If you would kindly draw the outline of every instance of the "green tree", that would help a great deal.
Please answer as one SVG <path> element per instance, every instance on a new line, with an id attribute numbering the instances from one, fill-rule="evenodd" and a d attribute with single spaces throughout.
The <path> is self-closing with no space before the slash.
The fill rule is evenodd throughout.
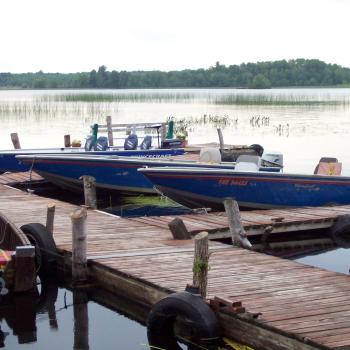
<path id="1" fill-rule="evenodd" d="M 250 87 L 250 88 L 257 89 L 264 89 L 271 88 L 271 83 L 267 77 L 265 75 L 261 74 L 257 74 L 253 79 L 251 84 Z"/>

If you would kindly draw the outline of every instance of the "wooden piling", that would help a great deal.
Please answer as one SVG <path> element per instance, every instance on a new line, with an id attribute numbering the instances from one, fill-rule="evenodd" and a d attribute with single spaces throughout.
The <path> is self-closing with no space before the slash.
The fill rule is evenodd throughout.
<path id="1" fill-rule="evenodd" d="M 218 136 L 219 138 L 220 150 L 223 150 L 224 148 L 224 141 L 222 132 L 220 128 L 217 128 Z"/>
<path id="2" fill-rule="evenodd" d="M 36 277 L 35 254 L 35 250 L 34 246 L 20 246 L 16 248 L 15 267 L 14 292 L 24 292 L 32 290 L 35 286 L 36 282 Z"/>
<path id="3" fill-rule="evenodd" d="M 55 207 L 55 203 L 53 202 L 51 203 L 49 203 L 47 207 L 47 208 L 46 227 L 49 232 L 53 235 L 54 229 L 54 225 Z"/>
<path id="4" fill-rule="evenodd" d="M 84 284 L 88 280 L 87 263 L 87 256 L 86 252 L 87 248 L 87 210 L 84 208 L 80 208 L 71 214 L 72 228 L 72 281 L 74 285 Z"/>
<path id="5" fill-rule="evenodd" d="M 195 250 L 193 266 L 193 287 L 199 287 L 200 292 L 201 296 L 205 299 L 207 294 L 207 286 L 208 264 L 209 260 L 208 237 L 208 232 L 201 232 L 194 237 L 195 246 Z"/>
<path id="6" fill-rule="evenodd" d="M 166 139 L 167 129 L 167 123 L 162 123 L 162 126 L 160 131 L 161 135 L 160 134 L 161 138 L 161 142 L 162 142 Z"/>
<path id="7" fill-rule="evenodd" d="M 84 188 L 84 192 L 85 206 L 86 206 L 93 209 L 97 209 L 96 189 L 96 179 L 91 176 L 85 175 L 81 177 L 83 180 Z"/>
<path id="8" fill-rule="evenodd" d="M 108 140 L 109 146 L 114 146 L 113 139 L 112 121 L 112 117 L 111 116 L 107 116 L 106 118 L 107 130 Z"/>
<path id="9" fill-rule="evenodd" d="M 64 147 L 71 147 L 71 142 L 70 135 L 68 134 L 66 135 L 64 135 Z"/>
<path id="10" fill-rule="evenodd" d="M 191 235 L 188 231 L 183 221 L 179 218 L 174 218 L 170 223 L 169 221 L 168 226 L 172 234 L 174 239 L 182 240 L 191 239 Z"/>
<path id="11" fill-rule="evenodd" d="M 21 149 L 21 147 L 18 134 L 16 133 L 11 133 L 11 138 L 13 145 L 15 149 Z"/>
<path id="12" fill-rule="evenodd" d="M 89 330 L 88 307 L 88 297 L 86 292 L 82 290 L 73 290 L 73 303 L 74 325 L 74 343 L 73 350 L 89 350 Z"/>
<path id="13" fill-rule="evenodd" d="M 231 198 L 224 199 L 224 205 L 226 213 L 228 217 L 230 232 L 233 245 L 243 247 L 250 250 L 252 246 L 247 237 L 247 235 L 242 224 L 241 219 L 238 203 Z"/>

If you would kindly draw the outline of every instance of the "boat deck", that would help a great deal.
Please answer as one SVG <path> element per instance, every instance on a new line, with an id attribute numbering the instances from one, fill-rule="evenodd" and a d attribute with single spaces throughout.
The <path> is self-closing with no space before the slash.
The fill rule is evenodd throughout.
<path id="1" fill-rule="evenodd" d="M 259 348 L 268 349 L 348 349 L 350 345 L 350 280 L 348 276 L 259 253 L 236 248 L 216 242 L 210 242 L 210 266 L 208 284 L 208 298 L 217 296 L 234 301 L 241 301 L 248 313 L 235 315 L 219 314 L 226 335 Z M 88 210 L 88 251 L 90 275 L 95 283 L 109 290 L 127 296 L 135 301 L 151 305 L 167 294 L 176 291 L 182 291 L 192 280 L 193 240 L 174 241 L 166 223 L 170 218 L 148 218 L 128 219 L 118 217 L 98 211 Z M 32 222 L 46 223 L 46 206 L 52 200 L 0 185 L 0 211 L 18 226 Z M 60 251 L 69 257 L 71 253 L 71 225 L 70 214 L 78 207 L 61 201 L 56 201 L 56 209 L 54 231 L 54 238 Z M 207 218 L 202 215 L 191 215 L 183 217 L 188 227 L 192 227 L 195 232 L 211 229 L 220 221 L 220 225 L 225 226 L 225 218 L 223 214 L 217 215 L 210 214 Z M 256 226 L 267 223 L 270 217 L 281 217 L 281 211 L 256 211 L 249 213 L 249 222 Z M 300 217 L 305 220 L 304 216 L 296 210 L 291 216 Z M 342 207 L 339 212 L 347 212 L 350 208 Z M 338 210 L 335 208 L 324 210 L 328 213 Z M 248 216 L 242 214 L 243 220 L 248 220 Z M 256 320 L 252 315 L 260 315 Z M 321 209 L 316 213 L 323 213 Z"/>

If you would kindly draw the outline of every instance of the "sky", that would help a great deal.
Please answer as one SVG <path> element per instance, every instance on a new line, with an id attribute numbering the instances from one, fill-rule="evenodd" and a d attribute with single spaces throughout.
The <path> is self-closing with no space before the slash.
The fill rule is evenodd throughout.
<path id="1" fill-rule="evenodd" d="M 208 68 L 218 62 L 226 65 L 297 58 L 316 59 L 350 68 L 350 0 L 165 0 L 0 0 L 0 72 L 66 72 L 90 71 L 104 65 L 110 70 L 160 70 L 164 71 L 188 69 Z"/>

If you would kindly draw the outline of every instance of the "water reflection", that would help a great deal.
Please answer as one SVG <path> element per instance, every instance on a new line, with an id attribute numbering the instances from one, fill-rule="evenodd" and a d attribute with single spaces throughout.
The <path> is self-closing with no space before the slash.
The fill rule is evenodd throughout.
<path id="1" fill-rule="evenodd" d="M 69 290 L 53 282 L 40 284 L 36 292 L 23 295 L 2 296 L 0 302 L 0 348 L 13 349 L 45 350 L 49 348 L 53 350 L 72 349 L 76 350 L 101 349 L 107 350 L 118 349 L 128 350 L 145 349 L 155 349 L 150 346 L 145 325 L 150 310 L 146 306 L 135 303 L 101 289 Z M 183 339 L 184 343 L 178 343 L 175 338 L 162 339 L 168 344 L 172 344 L 177 349 L 200 349 L 197 345 Z"/>
<path id="2" fill-rule="evenodd" d="M 0 304 L 0 347 L 8 349 L 18 349 L 22 346 L 26 349 L 45 350 L 49 348 L 53 350 L 64 349 L 116 349 L 120 348 L 133 350 L 147 348 L 148 343 L 145 326 L 119 314 L 114 311 L 121 301 L 114 296 L 110 295 L 106 296 L 103 292 L 96 290 L 92 291 L 70 291 L 54 283 L 47 283 L 38 288 L 38 292 L 22 295 L 1 297 Z M 103 305 L 109 306 L 112 310 L 104 307 L 94 301 L 99 299 L 104 301 Z"/>

